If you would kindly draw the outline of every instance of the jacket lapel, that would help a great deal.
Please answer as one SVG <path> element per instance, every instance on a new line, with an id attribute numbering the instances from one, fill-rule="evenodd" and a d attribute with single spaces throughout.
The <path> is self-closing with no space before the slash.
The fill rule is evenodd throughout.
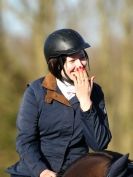
<path id="1" fill-rule="evenodd" d="M 56 78 L 50 73 L 48 73 L 44 79 L 42 83 L 42 86 L 47 89 L 47 92 L 45 98 L 45 102 L 50 103 L 54 100 L 55 100 L 65 105 L 70 106 L 71 106 L 69 102 L 65 97 L 64 95 L 58 92 L 57 91 L 57 87 Z"/>

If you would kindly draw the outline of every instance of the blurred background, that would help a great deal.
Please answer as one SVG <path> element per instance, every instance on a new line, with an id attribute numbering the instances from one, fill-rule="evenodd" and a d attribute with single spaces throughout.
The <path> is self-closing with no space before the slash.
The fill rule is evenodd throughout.
<path id="1" fill-rule="evenodd" d="M 90 57 L 91 73 L 96 76 L 96 82 L 102 86 L 105 96 L 106 105 L 108 113 L 110 127 L 113 137 L 108 149 L 121 152 L 122 153 L 130 153 L 130 158 L 133 158 L 133 92 L 133 10 L 133 0 L 92 0 L 47 0 L 49 1 L 41 0 L 1 0 L 0 3 L 0 83 L 0 115 L 1 119 L 0 128 L 0 177 L 7 177 L 8 175 L 4 173 L 5 168 L 17 161 L 18 157 L 15 149 L 16 127 L 16 117 L 22 96 L 27 84 L 33 80 L 45 75 L 47 72 L 47 68 L 43 54 L 43 43 L 48 34 L 59 28 L 72 28 L 76 30 L 90 43 L 91 47 L 87 51 Z"/>

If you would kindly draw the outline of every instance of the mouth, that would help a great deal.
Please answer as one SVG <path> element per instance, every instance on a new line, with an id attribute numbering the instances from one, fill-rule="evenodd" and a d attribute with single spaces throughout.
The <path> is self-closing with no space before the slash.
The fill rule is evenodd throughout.
<path id="1" fill-rule="evenodd" d="M 81 66 L 77 68 L 76 68 L 69 73 L 71 73 L 79 71 L 83 71 L 87 69 L 86 68 L 85 66 Z"/>

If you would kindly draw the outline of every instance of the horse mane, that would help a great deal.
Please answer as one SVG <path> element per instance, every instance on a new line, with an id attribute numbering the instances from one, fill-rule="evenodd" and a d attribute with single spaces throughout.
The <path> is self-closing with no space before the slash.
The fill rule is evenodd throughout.
<path id="1" fill-rule="evenodd" d="M 89 153 L 83 156 L 77 160 L 72 163 L 70 167 L 68 167 L 68 168 L 64 174 L 63 177 L 107 177 L 107 175 L 111 165 L 118 159 L 123 156 L 123 154 L 117 152 L 111 151 L 104 150 L 106 151 L 99 152 L 95 152 Z M 130 164 L 131 161 L 132 160 L 128 160 Z"/>

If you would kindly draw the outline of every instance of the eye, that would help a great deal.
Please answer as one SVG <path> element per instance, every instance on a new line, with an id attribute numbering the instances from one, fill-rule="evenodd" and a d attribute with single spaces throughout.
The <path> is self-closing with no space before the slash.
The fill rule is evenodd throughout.
<path id="1" fill-rule="evenodd" d="M 75 62 L 75 59 L 73 59 L 68 62 L 73 63 Z"/>

